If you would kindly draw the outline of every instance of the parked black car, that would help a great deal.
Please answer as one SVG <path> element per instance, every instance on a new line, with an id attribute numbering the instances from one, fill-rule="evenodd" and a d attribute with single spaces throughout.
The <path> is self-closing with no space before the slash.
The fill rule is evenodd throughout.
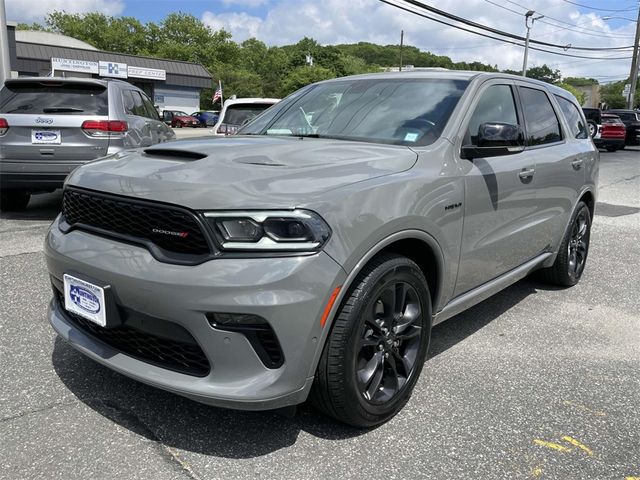
<path id="1" fill-rule="evenodd" d="M 606 112 L 619 116 L 626 128 L 626 134 L 625 145 L 640 145 L 640 112 L 636 110 L 613 109 Z"/>

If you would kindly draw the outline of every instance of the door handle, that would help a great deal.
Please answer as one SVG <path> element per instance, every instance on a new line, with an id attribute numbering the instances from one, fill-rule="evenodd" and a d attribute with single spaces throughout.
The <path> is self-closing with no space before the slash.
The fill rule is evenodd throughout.
<path id="1" fill-rule="evenodd" d="M 535 169 L 531 168 L 527 169 L 528 168 L 523 168 L 521 172 L 518 173 L 519 179 L 525 183 L 528 183 L 532 178 L 535 172 Z"/>
<path id="2" fill-rule="evenodd" d="M 576 170 L 579 170 L 581 167 L 584 161 L 583 159 L 577 159 L 571 162 L 572 167 Z"/>

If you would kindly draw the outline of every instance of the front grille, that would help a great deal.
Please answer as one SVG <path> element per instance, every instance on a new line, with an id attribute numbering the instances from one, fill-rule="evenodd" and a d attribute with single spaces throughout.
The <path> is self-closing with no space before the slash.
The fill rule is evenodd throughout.
<path id="1" fill-rule="evenodd" d="M 60 310 L 64 312 L 67 319 L 78 329 L 124 354 L 157 366 L 184 374 L 201 377 L 206 376 L 210 370 L 210 365 L 203 351 L 187 330 L 177 324 L 158 319 L 154 319 L 156 323 L 170 324 L 170 329 L 176 332 L 182 340 L 172 339 L 135 328 L 126 324 L 114 328 L 106 329 L 64 309 L 64 299 L 61 292 L 56 289 L 57 299 Z"/>
<path id="2" fill-rule="evenodd" d="M 144 244 L 159 247 L 161 256 L 180 258 L 184 260 L 184 256 L 199 257 L 209 256 L 211 252 L 204 232 L 193 213 L 172 206 L 79 190 L 66 188 L 64 192 L 62 210 L 63 217 L 69 227 L 84 228 L 98 233 L 111 234 Z"/>

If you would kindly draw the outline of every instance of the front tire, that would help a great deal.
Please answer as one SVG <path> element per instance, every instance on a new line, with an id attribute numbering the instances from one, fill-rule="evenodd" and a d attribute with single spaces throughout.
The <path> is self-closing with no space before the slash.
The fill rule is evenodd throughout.
<path id="1" fill-rule="evenodd" d="M 383 254 L 371 261 L 358 276 L 340 308 L 320 359 L 311 393 L 310 400 L 318 409 L 340 421 L 356 427 L 370 427 L 386 422 L 400 411 L 409 399 L 422 369 L 427 353 L 431 329 L 431 301 L 426 279 L 417 264 L 405 257 L 393 254 Z"/>
<path id="2" fill-rule="evenodd" d="M 569 227 L 561 243 L 558 254 L 553 266 L 541 271 L 543 279 L 549 283 L 566 287 L 576 285 L 583 274 L 587 259 L 590 239 L 590 232 L 592 219 L 590 210 L 584 202 L 580 202 L 573 216 Z"/>

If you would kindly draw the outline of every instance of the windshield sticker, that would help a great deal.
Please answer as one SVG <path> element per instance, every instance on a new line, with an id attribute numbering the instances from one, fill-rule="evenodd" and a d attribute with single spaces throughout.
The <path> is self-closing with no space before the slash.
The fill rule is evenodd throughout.
<path id="1" fill-rule="evenodd" d="M 404 141 L 413 142 L 415 142 L 418 138 L 419 134 L 417 133 L 407 133 L 404 138 Z"/>

